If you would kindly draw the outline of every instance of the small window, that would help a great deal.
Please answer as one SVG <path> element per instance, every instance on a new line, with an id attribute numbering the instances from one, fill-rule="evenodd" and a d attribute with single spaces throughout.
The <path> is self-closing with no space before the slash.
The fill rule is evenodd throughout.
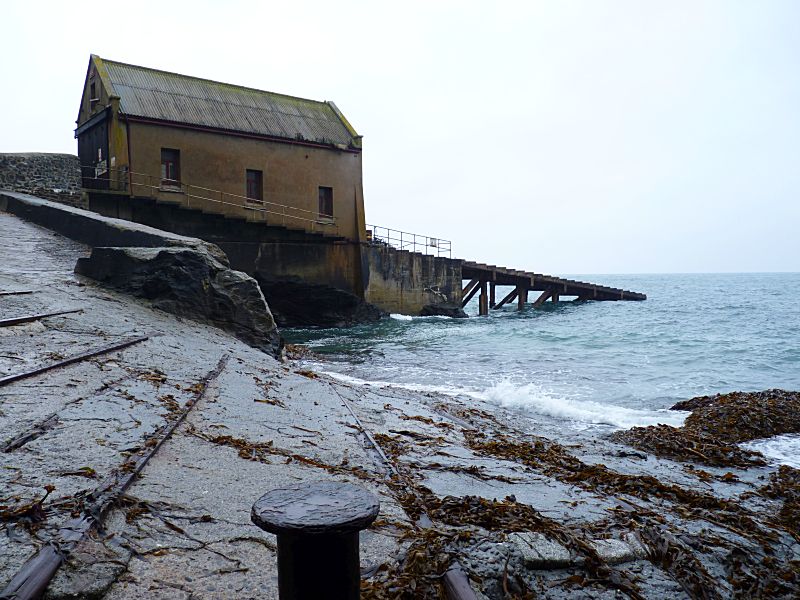
<path id="1" fill-rule="evenodd" d="M 91 81 L 90 88 L 90 109 L 93 110 L 97 104 L 99 100 L 98 96 L 97 98 L 96 83 Z"/>
<path id="2" fill-rule="evenodd" d="M 319 186 L 319 217 L 333 218 L 333 188 Z"/>
<path id="3" fill-rule="evenodd" d="M 259 170 L 254 170 L 246 169 L 246 195 L 248 199 L 259 201 L 263 201 L 263 172 Z"/>
<path id="4" fill-rule="evenodd" d="M 161 150 L 161 173 L 162 185 L 179 185 L 180 179 L 180 155 L 179 150 L 163 148 Z"/>

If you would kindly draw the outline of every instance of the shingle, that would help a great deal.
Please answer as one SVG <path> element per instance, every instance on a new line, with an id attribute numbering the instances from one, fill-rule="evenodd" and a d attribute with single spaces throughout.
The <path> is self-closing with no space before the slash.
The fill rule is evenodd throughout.
<path id="1" fill-rule="evenodd" d="M 287 139 L 353 147 L 358 145 L 352 133 L 329 103 L 299 98 L 111 61 L 103 60 L 115 94 L 119 96 L 121 112 L 126 115 Z"/>

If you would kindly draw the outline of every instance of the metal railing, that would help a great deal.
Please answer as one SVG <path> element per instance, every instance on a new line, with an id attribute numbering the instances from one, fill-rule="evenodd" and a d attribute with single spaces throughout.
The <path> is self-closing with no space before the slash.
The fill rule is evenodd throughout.
<path id="1" fill-rule="evenodd" d="M 390 247 L 401 250 L 406 250 L 441 257 L 451 258 L 452 248 L 451 241 L 439 238 L 406 232 L 379 226 L 366 224 L 368 243 Z"/>
<path id="2" fill-rule="evenodd" d="M 338 234 L 338 227 L 335 217 L 322 215 L 310 210 L 258 199 L 195 185 L 180 181 L 169 181 L 149 174 L 133 172 L 123 168 L 106 168 L 93 165 L 81 165 L 83 189 L 103 191 L 126 192 L 133 196 L 140 196 L 172 202 L 178 201 L 181 205 L 198 210 L 213 208 L 213 212 L 220 214 L 231 214 L 237 212 L 228 208 L 241 209 L 254 221 L 260 221 L 266 224 L 286 226 L 304 224 L 303 229 Z"/>

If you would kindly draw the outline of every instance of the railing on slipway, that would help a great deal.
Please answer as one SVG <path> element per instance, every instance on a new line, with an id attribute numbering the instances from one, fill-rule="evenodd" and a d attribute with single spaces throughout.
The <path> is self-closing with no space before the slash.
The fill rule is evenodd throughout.
<path id="1" fill-rule="evenodd" d="M 338 235 L 338 228 L 335 217 L 320 215 L 314 211 L 199 186 L 179 181 L 164 181 L 161 177 L 114 168 L 99 168 L 95 165 L 82 165 L 82 188 L 96 191 L 126 192 L 132 195 L 179 202 L 187 207 L 202 210 L 204 203 L 211 203 L 222 215 L 231 212 L 227 207 L 242 209 L 252 216 L 253 221 L 260 221 L 266 224 L 286 226 L 304 224 L 304 229 Z"/>
<path id="2" fill-rule="evenodd" d="M 406 232 L 385 227 L 367 224 L 367 239 L 370 244 L 383 245 L 388 247 L 441 257 L 452 258 L 452 245 L 450 240 Z"/>

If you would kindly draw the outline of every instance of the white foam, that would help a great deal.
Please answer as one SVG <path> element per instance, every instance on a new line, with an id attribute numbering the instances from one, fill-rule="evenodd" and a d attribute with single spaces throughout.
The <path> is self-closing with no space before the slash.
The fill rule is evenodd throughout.
<path id="1" fill-rule="evenodd" d="M 369 381 L 331 371 L 317 369 L 317 372 L 352 385 L 368 387 L 392 387 L 411 391 L 437 393 L 450 396 L 465 396 L 488 401 L 501 406 L 568 420 L 575 426 L 582 427 L 594 424 L 609 425 L 622 428 L 660 424 L 680 426 L 689 413 L 680 411 L 655 411 L 639 410 L 591 401 L 569 399 L 558 397 L 543 391 L 533 384 L 517 386 L 509 382 L 502 382 L 482 392 L 464 388 L 381 381 Z"/>
<path id="2" fill-rule="evenodd" d="M 744 448 L 762 453 L 766 457 L 775 463 L 784 464 L 796 468 L 800 468 L 800 434 L 785 434 L 767 438 L 754 440 L 740 445 Z"/>
<path id="3" fill-rule="evenodd" d="M 401 321 L 427 320 L 434 319 L 451 319 L 452 317 L 444 315 L 417 316 L 413 316 L 396 313 L 393 313 L 388 316 L 393 319 Z"/>
<path id="4" fill-rule="evenodd" d="M 586 400 L 569 399 L 553 395 L 532 384 L 518 386 L 508 382 L 500 382 L 485 392 L 486 399 L 503 406 L 569 420 L 577 424 L 601 424 L 624 428 L 662 424 L 677 426 L 682 424 L 688 413 L 676 411 L 658 411 L 640 410 Z"/>
<path id="5" fill-rule="evenodd" d="M 450 396 L 454 396 L 465 395 L 477 398 L 482 398 L 482 395 L 474 391 L 461 388 L 445 386 L 439 386 L 381 381 L 369 381 L 336 372 L 319 369 L 315 369 L 316 372 L 329 376 L 334 379 L 353 385 L 367 387 L 392 387 L 411 391 L 437 393 Z"/>

